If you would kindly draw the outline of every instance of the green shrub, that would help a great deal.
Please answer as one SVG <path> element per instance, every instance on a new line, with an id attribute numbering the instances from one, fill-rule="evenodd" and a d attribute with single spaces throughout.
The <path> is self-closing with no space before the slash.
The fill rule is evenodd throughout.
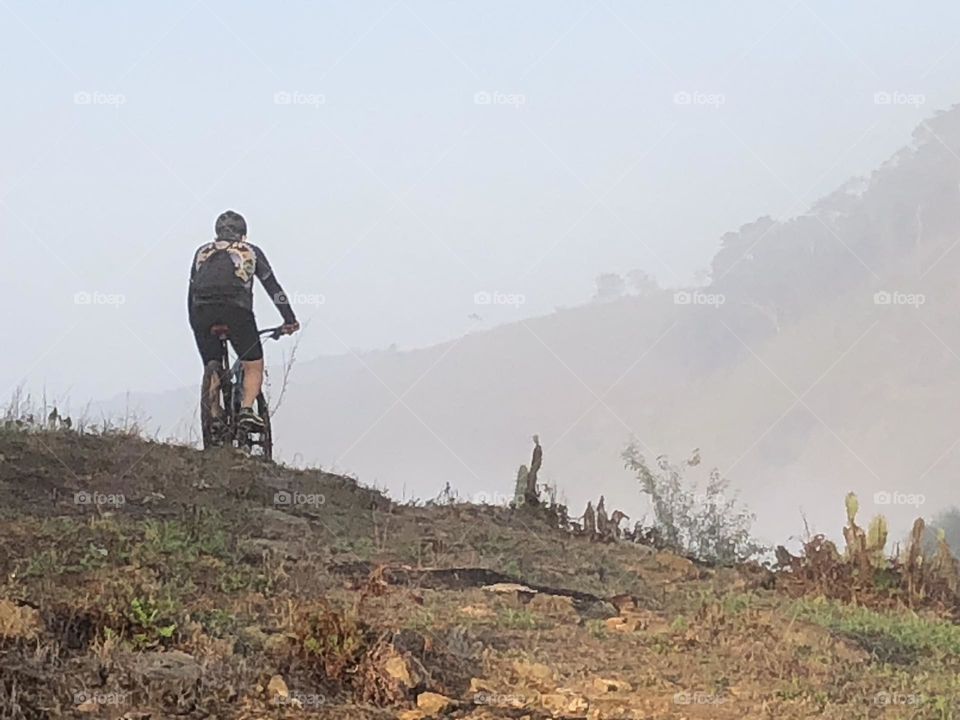
<path id="1" fill-rule="evenodd" d="M 659 456 L 651 467 L 635 444 L 631 442 L 622 454 L 626 467 L 636 473 L 642 491 L 652 503 L 654 525 L 644 534 L 656 538 L 663 548 L 703 560 L 725 564 L 741 562 L 761 553 L 765 549 L 753 540 L 750 531 L 754 516 L 741 506 L 735 494 L 731 494 L 729 482 L 715 469 L 709 473 L 705 489 L 698 492 L 697 484 L 686 477 L 686 470 L 701 464 L 698 450 L 682 465 L 672 464 L 666 455 Z"/>

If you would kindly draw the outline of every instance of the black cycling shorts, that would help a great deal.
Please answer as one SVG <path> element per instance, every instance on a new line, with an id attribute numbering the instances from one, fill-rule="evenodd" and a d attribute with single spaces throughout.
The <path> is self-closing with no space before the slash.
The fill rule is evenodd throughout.
<path id="1" fill-rule="evenodd" d="M 191 316 L 191 324 L 199 352 L 204 363 L 219 361 L 221 354 L 221 346 L 219 338 L 211 334 L 210 329 L 212 325 L 227 325 L 229 329 L 229 338 L 234 350 L 242 360 L 253 361 L 262 359 L 263 352 L 253 312 L 241 307 L 229 305 L 210 304 L 194 306 Z"/>

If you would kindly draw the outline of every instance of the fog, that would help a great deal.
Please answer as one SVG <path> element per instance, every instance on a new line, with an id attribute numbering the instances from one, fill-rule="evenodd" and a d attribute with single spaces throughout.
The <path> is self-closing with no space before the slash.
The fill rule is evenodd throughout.
<path id="1" fill-rule="evenodd" d="M 802 511 L 822 530 L 839 528 L 848 489 L 886 504 L 897 529 L 952 502 L 957 464 L 960 336 L 955 330 L 960 124 L 956 116 L 960 7 L 948 2 L 738 2 L 443 2 L 83 4 L 5 1 L 1 5 L 0 226 L 6 271 L 1 389 L 45 393 L 69 413 L 134 406 L 149 431 L 190 438 L 201 367 L 186 319 L 186 283 L 193 250 L 212 237 L 215 217 L 227 207 L 242 212 L 305 323 L 277 426 L 279 450 L 286 461 L 321 464 L 387 487 L 396 496 L 431 496 L 449 483 L 465 496 L 507 492 L 536 432 L 544 438 L 544 474 L 577 509 L 602 491 L 635 516 L 639 494 L 619 455 L 632 436 L 653 456 L 698 448 L 742 489 L 767 536 L 800 532 Z M 295 341 L 267 346 L 274 382 Z M 279 318 L 260 290 L 256 304 L 261 326 Z"/>

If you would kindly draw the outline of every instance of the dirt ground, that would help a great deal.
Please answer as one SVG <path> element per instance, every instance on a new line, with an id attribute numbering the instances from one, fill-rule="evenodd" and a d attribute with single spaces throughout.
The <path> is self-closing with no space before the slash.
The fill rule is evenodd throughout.
<path id="1" fill-rule="evenodd" d="M 960 645 L 955 626 L 940 619 L 849 610 L 818 599 L 799 601 L 771 588 L 769 574 L 711 568 L 631 542 L 598 543 L 557 530 L 544 513 L 460 504 L 400 506 L 349 478 L 266 465 L 226 450 L 204 453 L 127 436 L 0 430 L 0 718 L 418 718 L 640 719 L 649 718 L 960 718 Z"/>

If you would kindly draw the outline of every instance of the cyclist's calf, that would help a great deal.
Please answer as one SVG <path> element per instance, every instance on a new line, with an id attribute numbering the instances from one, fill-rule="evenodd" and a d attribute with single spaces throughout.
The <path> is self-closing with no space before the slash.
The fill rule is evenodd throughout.
<path id="1" fill-rule="evenodd" d="M 246 408 L 252 408 L 261 392 L 264 373 L 264 361 L 262 357 L 261 359 L 249 361 L 243 361 L 243 396 L 242 405 Z"/>
<path id="2" fill-rule="evenodd" d="M 221 369 L 219 361 L 210 361 L 205 364 L 202 386 L 204 394 L 203 398 L 206 403 L 211 417 L 218 417 L 222 415 L 222 408 L 219 400 L 219 396 L 221 380 L 220 375 Z"/>

